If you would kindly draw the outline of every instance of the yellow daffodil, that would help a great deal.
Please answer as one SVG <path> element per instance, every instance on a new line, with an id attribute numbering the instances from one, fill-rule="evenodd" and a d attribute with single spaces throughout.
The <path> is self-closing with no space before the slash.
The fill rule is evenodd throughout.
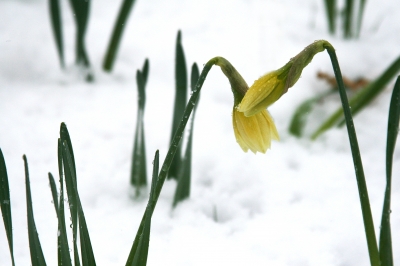
<path id="1" fill-rule="evenodd" d="M 261 77 L 249 88 L 247 84 L 235 68 L 225 59 L 221 57 L 216 57 L 212 59 L 214 64 L 220 66 L 222 71 L 229 80 L 234 97 L 234 105 L 232 117 L 234 132 L 237 141 L 241 148 L 246 152 L 250 149 L 253 153 L 260 152 L 265 153 L 267 149 L 271 147 L 271 140 L 279 140 L 279 136 L 272 118 L 266 109 L 275 102 L 293 86 L 300 77 L 302 71 L 311 61 L 315 54 L 323 51 L 327 46 L 331 46 L 327 41 L 319 40 L 308 46 L 301 52 L 281 68 L 271 72 Z"/>
<path id="2" fill-rule="evenodd" d="M 221 67 L 222 72 L 227 76 L 231 86 L 234 97 L 234 104 L 232 116 L 232 122 L 236 139 L 241 148 L 246 152 L 250 149 L 253 153 L 260 152 L 265 153 L 270 148 L 272 139 L 279 140 L 278 133 L 273 120 L 267 110 L 264 110 L 254 115 L 247 117 L 241 112 L 239 112 L 237 108 L 243 98 L 247 93 L 249 88 L 247 84 L 234 67 L 225 59 L 217 56 L 215 64 Z"/>

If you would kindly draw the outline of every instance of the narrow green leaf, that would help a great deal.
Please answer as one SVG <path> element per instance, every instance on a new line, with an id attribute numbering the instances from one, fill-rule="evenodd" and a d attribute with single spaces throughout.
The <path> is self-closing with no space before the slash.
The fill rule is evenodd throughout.
<path id="1" fill-rule="evenodd" d="M 64 54 L 63 40 L 62 33 L 62 19 L 60 9 L 60 5 L 59 0 L 49 0 L 49 5 L 51 21 L 54 36 L 61 66 L 63 68 L 65 67 Z"/>
<path id="2" fill-rule="evenodd" d="M 69 249 L 66 230 L 65 223 L 64 210 L 64 206 L 62 198 L 63 198 L 63 189 L 61 189 L 62 192 L 60 196 L 60 206 L 58 203 L 57 194 L 57 190 L 55 182 L 53 175 L 49 172 L 49 180 L 52 194 L 53 202 L 55 209 L 58 221 L 57 245 L 58 261 L 58 266 L 65 265 L 71 265 L 71 261 L 69 253 Z M 62 180 L 60 180 L 60 184 L 62 184 Z M 62 210 L 62 214 L 60 213 Z M 62 221 L 59 219 L 63 219 Z"/>
<path id="3" fill-rule="evenodd" d="M 144 74 L 139 71 L 137 77 L 137 82 L 139 90 L 139 104 L 140 112 L 139 110 L 140 118 L 140 135 L 139 142 L 140 158 L 139 157 L 140 164 L 139 179 L 139 183 L 142 187 L 147 185 L 147 171 L 146 164 L 147 166 L 146 153 L 145 139 L 144 126 L 144 114 L 146 98 L 145 88 L 147 80 L 149 69 L 148 60 L 146 59 L 143 69 L 146 73 Z"/>
<path id="4" fill-rule="evenodd" d="M 131 173 L 131 184 L 136 187 L 136 196 L 139 196 L 140 192 L 140 186 L 147 186 L 146 153 L 145 145 L 144 124 L 144 112 L 146 96 L 145 93 L 145 86 L 146 82 L 141 71 L 138 70 L 136 75 L 138 90 L 138 108 L 137 119 L 133 152 L 132 160 Z M 146 73 L 146 79 L 148 74 L 148 62 L 147 59 L 143 68 Z"/>
<path id="5" fill-rule="evenodd" d="M 191 178 L 191 154 L 192 138 L 193 140 L 192 134 L 192 130 L 190 130 L 189 137 L 181 167 L 180 167 L 179 171 L 178 176 L 177 186 L 175 191 L 173 203 L 173 207 L 174 207 L 180 202 L 188 198 L 189 198 L 190 194 Z M 191 128 L 193 125 L 193 119 L 191 119 Z"/>
<path id="6" fill-rule="evenodd" d="M 153 206 L 149 205 L 145 208 L 148 209 L 145 213 L 145 217 L 143 230 L 139 240 L 139 242 L 135 255 L 131 264 L 133 266 L 146 266 L 147 262 L 149 245 L 150 234 L 151 222 L 151 217 L 152 211 L 150 210 Z"/>
<path id="7" fill-rule="evenodd" d="M 140 162 L 141 168 L 140 172 L 140 176 L 139 183 L 142 185 L 146 186 L 147 184 L 147 169 L 146 167 L 147 163 L 146 156 L 146 152 L 144 127 L 143 114 L 142 117 L 142 123 L 140 129 L 141 127 L 141 136 L 140 143 L 141 141 L 140 150 L 140 155 L 141 153 Z"/>
<path id="8" fill-rule="evenodd" d="M 117 52 L 124 29 L 129 15 L 135 0 L 124 0 L 121 6 L 111 37 L 105 56 L 103 63 L 103 69 L 110 73 L 113 68 Z"/>
<path id="9" fill-rule="evenodd" d="M 343 109 L 345 117 L 352 154 L 360 200 L 367 242 L 367 243 L 371 266 L 379 266 L 380 264 L 378 248 L 376 238 L 372 216 L 366 183 L 363 168 L 361 157 L 352 116 L 345 89 L 339 65 L 334 48 L 331 46 L 325 46 L 330 57 L 333 68 L 338 86 Z"/>
<path id="10" fill-rule="evenodd" d="M 34 219 L 32 203 L 29 175 L 27 159 L 25 155 L 23 155 L 24 164 L 25 172 L 26 190 L 27 208 L 27 215 L 28 231 L 31 260 L 32 266 L 42 266 L 46 265 L 46 264 L 41 246 L 38 235 Z"/>
<path id="11" fill-rule="evenodd" d="M 70 0 L 70 2 L 74 15 L 76 27 L 76 50 L 76 65 L 81 67 L 82 70 L 85 75 L 87 82 L 92 82 L 94 78 L 92 72 L 90 68 L 90 62 L 87 51 L 85 43 L 85 39 L 88 21 L 89 15 L 90 0 Z"/>
<path id="12" fill-rule="evenodd" d="M 131 185 L 135 186 L 137 189 L 136 193 L 139 193 L 140 182 L 141 170 L 142 165 L 141 164 L 141 148 L 140 144 L 141 140 L 140 141 L 142 131 L 141 130 L 139 116 L 137 120 L 135 134 L 133 152 L 132 156 L 131 173 L 131 177 L 130 179 Z"/>
<path id="13" fill-rule="evenodd" d="M 188 89 L 187 81 L 187 77 L 186 64 L 184 52 L 183 47 L 181 41 L 181 31 L 178 31 L 176 42 L 176 47 L 175 70 L 175 80 L 176 90 L 174 108 L 172 127 L 171 134 L 171 138 L 170 145 L 174 137 L 174 135 L 179 124 L 182 119 L 182 115 L 185 109 L 187 97 L 187 87 Z M 168 174 L 168 178 L 173 178 L 177 179 L 178 174 L 181 163 L 181 151 L 182 147 L 180 143 L 178 149 L 178 153 L 174 158 Z"/>
<path id="14" fill-rule="evenodd" d="M 381 266 L 394 266 L 392 249 L 391 230 L 390 220 L 391 206 L 391 190 L 392 172 L 393 156 L 397 139 L 398 132 L 399 128 L 400 106 L 400 76 L 398 76 L 397 80 L 394 87 L 390 103 L 388 123 L 387 138 L 386 161 L 386 187 L 381 222 L 379 247 Z"/>
<path id="15" fill-rule="evenodd" d="M 147 263 L 148 252 L 150 235 L 151 221 L 152 214 L 154 210 L 155 202 L 156 198 L 154 193 L 157 185 L 159 168 L 159 152 L 157 149 L 153 163 L 153 169 L 151 186 L 148 204 L 147 205 L 141 225 L 137 233 L 125 266 L 145 266 Z"/>
<path id="16" fill-rule="evenodd" d="M 195 62 L 192 66 L 191 71 L 191 86 L 190 84 L 192 94 L 197 91 L 196 87 L 197 81 L 198 83 L 199 75 L 199 69 L 196 63 Z M 198 104 L 200 97 L 198 96 L 195 102 L 194 111 L 192 112 L 195 112 L 197 110 Z"/>
<path id="17" fill-rule="evenodd" d="M 74 187 L 74 183 L 76 183 L 76 168 L 73 153 L 72 145 L 69 133 L 65 123 L 61 123 L 60 132 L 61 143 L 63 147 L 62 150 L 62 157 L 65 181 L 67 193 L 70 212 L 71 216 L 72 224 L 73 238 L 74 260 L 75 266 L 80 265 L 79 255 L 77 245 L 77 238 L 78 224 L 77 220 L 78 216 L 78 208 L 77 195 L 76 191 Z M 69 156 L 70 154 L 71 160 L 70 165 L 66 164 L 67 156 L 65 152 L 64 145 L 68 152 Z"/>
<path id="18" fill-rule="evenodd" d="M 68 182 L 72 182 L 71 186 L 74 196 L 78 213 L 81 251 L 82 261 L 82 266 L 91 266 L 96 264 L 92 247 L 87 226 L 86 221 L 83 210 L 78 191 L 76 180 L 76 176 L 74 176 L 74 172 L 76 172 L 75 166 L 75 162 L 72 161 L 72 157 L 70 151 L 73 147 L 69 148 L 67 141 L 64 141 L 62 150 L 65 175 L 67 187 L 68 192 Z"/>
<path id="19" fill-rule="evenodd" d="M 85 266 L 94 266 L 97 264 L 96 263 L 92 246 L 86 221 L 83 210 L 82 206 L 79 199 L 79 225 L 81 250 L 82 260 L 82 265 Z"/>
<path id="20" fill-rule="evenodd" d="M 48 176 L 51 190 L 52 196 L 53 204 L 55 208 L 56 213 L 58 216 L 58 205 L 57 192 L 57 188 L 54 179 L 53 175 L 50 173 L 48 173 Z"/>
<path id="21" fill-rule="evenodd" d="M 153 163 L 152 181 L 151 184 L 149 200 L 149 203 L 153 204 L 153 202 L 156 198 L 155 197 L 155 190 L 157 186 L 159 170 L 159 150 L 156 150 L 156 151 Z"/>
<path id="22" fill-rule="evenodd" d="M 353 33 L 353 31 L 352 27 L 353 23 L 352 22 L 354 21 L 353 16 L 354 0 L 346 0 L 345 3 L 346 1 L 344 12 L 344 21 L 343 25 L 344 37 L 347 38 L 351 38 Z"/>
<path id="23" fill-rule="evenodd" d="M 0 147 L 0 204 L 3 220 L 4 225 L 6 233 L 11 257 L 12 265 L 15 265 L 14 259 L 13 246 L 12 222 L 10 194 L 9 189 L 7 170 L 3 154 Z"/>
<path id="24" fill-rule="evenodd" d="M 146 82 L 145 79 L 140 71 L 138 70 L 136 74 L 136 77 L 138 89 L 138 105 L 140 110 L 141 108 L 141 111 L 144 111 L 145 102 L 146 102 L 145 86 Z"/>
<path id="25" fill-rule="evenodd" d="M 174 208 L 179 202 L 184 200 L 190 196 L 191 176 L 192 149 L 193 133 L 195 113 L 198 105 L 199 97 L 198 97 L 192 114 L 190 123 L 188 139 L 184 156 L 179 171 L 178 177 L 178 181 L 174 197 L 173 204 Z M 196 63 L 192 64 L 191 81 L 191 88 L 192 94 L 196 88 L 196 84 L 199 77 L 199 71 Z"/>
<path id="26" fill-rule="evenodd" d="M 71 154 L 71 159 L 73 166 L 73 168 L 72 166 L 74 176 L 76 176 L 76 169 L 74 156 L 71 139 L 66 125 L 63 121 L 60 126 L 60 132 L 61 144 L 63 144 L 65 140 L 66 141 L 68 145 L 70 156 Z M 76 183 L 76 180 L 75 181 Z"/>
<path id="27" fill-rule="evenodd" d="M 360 0 L 359 3 L 359 7 L 357 21 L 357 29 L 356 36 L 358 37 L 360 33 L 361 29 L 362 21 L 363 20 L 363 16 L 365 8 L 366 0 Z"/>
<path id="28" fill-rule="evenodd" d="M 193 63 L 191 70 L 191 80 L 190 87 L 191 85 L 191 90 L 193 93 L 196 89 L 196 85 L 198 81 L 200 73 L 199 70 L 198 65 L 195 63 Z"/>
<path id="29" fill-rule="evenodd" d="M 87 54 L 84 40 L 85 38 L 87 26 L 89 14 L 90 0 L 84 0 L 86 1 L 78 0 L 70 0 L 71 5 L 73 10 L 77 30 L 76 39 L 76 63 L 84 65 L 85 67 L 89 67 L 90 65 L 89 59 Z"/>
<path id="30" fill-rule="evenodd" d="M 144 225 L 142 233 L 140 237 L 139 242 L 132 265 L 139 266 L 146 266 L 147 262 L 150 236 L 151 220 L 152 214 L 154 210 L 154 198 L 155 200 L 154 194 L 157 184 L 159 168 L 159 152 L 157 149 L 153 163 L 153 171 L 152 178 L 151 187 L 148 204 L 146 208 L 145 215 Z"/>
<path id="31" fill-rule="evenodd" d="M 60 191 L 59 206 L 57 214 L 58 220 L 58 235 L 57 239 L 58 247 L 58 266 L 72 266 L 67 235 L 65 220 L 64 196 L 64 184 L 63 179 L 64 175 L 63 173 L 62 150 L 62 145 L 60 137 L 58 140 L 58 163 L 59 173 Z"/>
<path id="32" fill-rule="evenodd" d="M 336 1 L 334 0 L 325 0 L 325 5 L 327 17 L 328 24 L 330 34 L 334 34 L 336 29 Z"/>
<path id="33" fill-rule="evenodd" d="M 143 66 L 141 71 L 142 77 L 144 81 L 144 85 L 143 85 L 145 88 L 148 79 L 149 69 L 149 60 L 146 58 Z"/>
<path id="34" fill-rule="evenodd" d="M 375 80 L 351 98 L 349 102 L 353 115 L 355 115 L 370 103 L 384 88 L 388 83 L 400 70 L 400 56 Z M 311 138 L 315 139 L 327 130 L 337 125 L 344 125 L 343 108 L 338 108 L 328 119 L 323 122 L 321 126 L 313 133 Z"/>
<path id="35" fill-rule="evenodd" d="M 293 135 L 297 137 L 301 137 L 303 135 L 303 131 L 308 117 L 312 110 L 315 104 L 319 102 L 324 98 L 329 95 L 333 93 L 335 91 L 330 90 L 330 91 L 320 94 L 315 97 L 312 98 L 305 101 L 301 104 L 299 106 L 294 113 L 289 128 L 289 132 Z"/>

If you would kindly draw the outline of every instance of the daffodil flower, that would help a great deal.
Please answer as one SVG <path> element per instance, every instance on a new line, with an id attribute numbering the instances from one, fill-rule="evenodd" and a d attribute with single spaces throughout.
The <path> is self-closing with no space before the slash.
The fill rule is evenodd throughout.
<path id="1" fill-rule="evenodd" d="M 314 55 L 326 49 L 326 46 L 331 46 L 326 40 L 319 40 L 308 46 L 301 52 L 281 68 L 266 74 L 255 81 L 253 85 L 249 88 L 247 84 L 235 68 L 225 59 L 221 57 L 216 57 L 212 59 L 214 64 L 220 66 L 222 71 L 229 80 L 234 97 L 234 104 L 232 118 L 234 133 L 237 141 L 241 148 L 246 152 L 250 149 L 253 153 L 260 152 L 264 153 L 270 148 L 272 140 L 279 140 L 279 136 L 273 120 L 269 113 L 266 109 L 275 102 L 293 86 L 301 76 L 302 71 L 311 61 Z"/>
<path id="2" fill-rule="evenodd" d="M 217 56 L 216 65 L 220 66 L 222 71 L 229 79 L 234 97 L 234 105 L 232 115 L 232 120 L 234 132 L 237 141 L 242 150 L 246 152 L 250 149 L 253 153 L 260 152 L 265 153 L 270 148 L 272 139 L 279 140 L 279 136 L 273 120 L 267 110 L 263 110 L 252 116 L 245 116 L 243 112 L 239 112 L 238 107 L 243 98 L 247 93 L 249 88 L 247 84 L 234 67 L 225 59 Z"/>

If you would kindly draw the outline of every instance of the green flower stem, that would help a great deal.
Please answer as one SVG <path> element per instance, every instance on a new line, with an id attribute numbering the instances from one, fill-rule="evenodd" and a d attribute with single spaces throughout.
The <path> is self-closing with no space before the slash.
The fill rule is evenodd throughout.
<path id="1" fill-rule="evenodd" d="M 374 227 L 371 210 L 368 195 L 367 187 L 363 170 L 361 158 L 356 135 L 351 113 L 340 69 L 334 48 L 330 44 L 325 44 L 324 46 L 329 54 L 332 64 L 338 86 L 344 113 L 346 120 L 346 124 L 348 131 L 349 138 L 355 169 L 360 199 L 363 218 L 366 235 L 371 266 L 379 266 L 380 262 L 379 255 Z"/>
<path id="2" fill-rule="evenodd" d="M 150 218 L 154 210 L 156 205 L 164 183 L 167 176 L 168 171 L 183 135 L 184 130 L 191 114 L 197 101 L 201 89 L 206 77 L 207 77 L 208 73 L 214 64 L 215 65 L 220 58 L 216 57 L 209 60 L 204 66 L 195 88 L 192 92 L 193 92 L 183 113 L 183 117 L 178 126 L 173 138 L 167 154 L 158 177 L 156 185 L 153 196 L 149 201 L 151 208 L 147 208 L 143 215 L 139 228 L 134 241 L 132 245 L 131 252 L 137 250 L 140 238 L 143 232 L 148 211 L 150 211 Z M 127 263 L 126 265 L 131 265 Z"/>
<path id="3" fill-rule="evenodd" d="M 211 68 L 218 60 L 218 58 L 213 58 L 205 64 L 196 86 L 190 98 L 183 114 L 183 117 L 179 124 L 172 141 L 168 152 L 161 169 L 158 179 L 157 185 L 155 191 L 155 200 L 157 200 L 159 196 L 170 166 L 177 149 L 182 138 L 183 133 L 190 116 L 190 115 L 193 110 L 201 89 L 207 75 Z"/>

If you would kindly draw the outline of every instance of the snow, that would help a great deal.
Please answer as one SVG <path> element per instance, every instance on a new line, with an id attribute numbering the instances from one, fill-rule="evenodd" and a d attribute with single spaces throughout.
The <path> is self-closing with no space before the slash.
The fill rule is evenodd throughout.
<path id="1" fill-rule="evenodd" d="M 47 265 L 56 265 L 57 224 L 47 176 L 48 171 L 57 177 L 57 141 L 60 123 L 65 121 L 71 135 L 77 167 L 79 190 L 88 225 L 96 260 L 99 265 L 124 265 L 146 205 L 146 199 L 132 200 L 129 178 L 137 104 L 136 71 L 148 57 L 150 64 L 145 119 L 148 173 L 154 153 L 159 148 L 162 163 L 168 148 L 174 91 L 174 49 L 177 30 L 181 28 L 188 69 L 194 61 L 201 66 L 214 56 L 222 56 L 229 60 L 250 84 L 262 74 L 280 67 L 314 40 L 327 39 L 336 49 L 343 74 L 350 78 L 365 77 L 373 80 L 399 55 L 400 7 L 395 0 L 367 2 L 360 39 L 348 40 L 327 33 L 323 1 L 253 0 L 207 1 L 201 0 L 137 1 L 129 19 L 112 74 L 103 73 L 101 66 L 120 1 L 92 0 L 86 42 L 95 77 L 95 83 L 86 83 L 74 67 L 74 23 L 67 1 L 62 1 L 67 69 L 61 72 L 50 26 L 47 1 L 41 0 L 0 1 L 0 146 L 5 157 L 10 185 L 16 265 L 30 265 L 26 219 L 25 187 L 22 154 L 28 155 L 35 218 Z M 218 67 L 213 67 L 205 81 L 196 115 L 194 136 L 191 197 L 172 210 L 171 204 L 176 183 L 172 181 L 166 181 L 153 216 L 148 265 L 368 265 L 369 261 L 355 176 L 346 129 L 338 128 L 329 131 L 315 141 L 289 136 L 287 129 L 293 112 L 301 102 L 317 93 L 328 89 L 328 85 L 315 77 L 318 70 L 333 73 L 328 55 L 321 52 L 304 71 L 298 83 L 270 109 L 281 137 L 266 154 L 244 153 L 236 143 L 231 124 L 233 98 L 226 78 Z M 385 91 L 355 119 L 377 236 L 379 228 L 385 182 L 385 153 L 388 110 L 393 80 Z M 392 228 L 394 260 L 400 261 L 400 151 L 397 147 L 394 156 L 392 198 Z M 0 229 L 0 265 L 11 265 L 4 229 Z M 331 113 L 340 103 L 338 95 L 324 103 L 324 113 Z M 317 126 L 324 118 L 316 115 L 310 127 Z"/>

